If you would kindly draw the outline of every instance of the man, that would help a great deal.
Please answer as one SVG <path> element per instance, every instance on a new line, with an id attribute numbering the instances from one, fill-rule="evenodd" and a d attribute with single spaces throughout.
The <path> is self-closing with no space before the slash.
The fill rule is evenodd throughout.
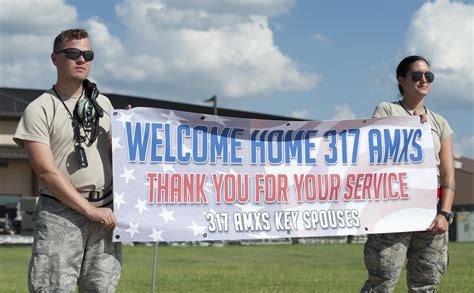
<path id="1" fill-rule="evenodd" d="M 94 56 L 87 31 L 80 29 L 71 29 L 62 32 L 55 39 L 51 59 L 57 70 L 57 80 L 55 85 L 28 105 L 15 133 L 14 141 L 26 150 L 31 164 L 40 181 L 40 196 L 34 216 L 34 240 L 29 268 L 29 288 L 31 292 L 56 291 L 74 292 L 77 284 L 80 292 L 113 292 L 117 288 L 121 270 L 121 244 L 112 242 L 112 230 L 116 225 L 116 219 L 112 210 L 112 189 L 110 120 L 109 113 L 113 108 L 108 98 L 100 94 L 87 79 Z"/>

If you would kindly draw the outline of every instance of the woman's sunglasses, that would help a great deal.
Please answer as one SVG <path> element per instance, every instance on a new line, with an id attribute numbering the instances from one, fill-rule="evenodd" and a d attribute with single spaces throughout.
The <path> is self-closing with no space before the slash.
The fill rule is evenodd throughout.
<path id="1" fill-rule="evenodd" d="M 427 82 L 431 83 L 434 79 L 434 75 L 433 73 L 429 71 L 425 72 L 419 71 L 414 71 L 412 72 L 407 74 L 407 76 L 409 76 L 413 82 L 418 82 L 422 77 L 424 75 Z"/>
<path id="2" fill-rule="evenodd" d="M 56 54 L 60 53 L 64 53 L 66 57 L 73 60 L 77 60 L 81 55 L 83 56 L 85 61 L 88 62 L 93 60 L 94 58 L 94 52 L 90 50 L 82 51 L 76 48 L 68 48 L 55 52 Z"/>

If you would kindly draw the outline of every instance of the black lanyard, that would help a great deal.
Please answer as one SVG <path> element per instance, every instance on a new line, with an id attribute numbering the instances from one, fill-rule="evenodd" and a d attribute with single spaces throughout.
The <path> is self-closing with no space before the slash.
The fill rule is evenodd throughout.
<path id="1" fill-rule="evenodd" d="M 84 148 L 81 146 L 81 142 L 85 140 L 81 137 L 80 131 L 80 127 L 79 123 L 76 119 L 72 114 L 64 102 L 61 98 L 61 97 L 55 89 L 54 85 L 52 88 L 54 92 L 57 97 L 61 102 L 70 116 L 71 117 L 74 134 L 74 151 L 78 162 L 81 167 L 84 168 L 88 166 L 88 163 Z M 82 93 L 77 102 L 76 103 L 76 107 L 83 95 L 83 91 Z"/>
<path id="2" fill-rule="evenodd" d="M 61 97 L 57 91 L 56 91 L 54 86 L 52 86 L 52 88 L 56 96 L 61 102 L 64 106 L 66 110 L 70 116 L 73 121 L 74 123 L 75 121 L 75 120 L 72 114 L 67 106 L 61 98 Z M 82 97 L 83 97 L 84 92 L 82 91 L 81 95 L 76 103 L 76 107 L 77 105 Z"/>

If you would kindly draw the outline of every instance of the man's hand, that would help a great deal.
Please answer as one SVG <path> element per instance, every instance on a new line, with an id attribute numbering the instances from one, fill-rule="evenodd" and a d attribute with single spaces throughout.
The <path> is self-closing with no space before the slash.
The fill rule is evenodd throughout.
<path id="1" fill-rule="evenodd" d="M 89 220 L 100 223 L 102 228 L 107 230 L 116 228 L 116 220 L 115 216 L 113 212 L 110 208 L 101 208 L 93 207 L 87 216 Z"/>
<path id="2" fill-rule="evenodd" d="M 427 229 L 427 231 L 431 232 L 432 234 L 439 235 L 445 233 L 449 228 L 449 224 L 446 218 L 442 215 L 438 214 L 434 219 L 431 224 Z"/>

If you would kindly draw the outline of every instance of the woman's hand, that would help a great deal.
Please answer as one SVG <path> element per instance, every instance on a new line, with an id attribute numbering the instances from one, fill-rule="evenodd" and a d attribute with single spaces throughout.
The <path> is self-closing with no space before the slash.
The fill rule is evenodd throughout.
<path id="1" fill-rule="evenodd" d="M 429 119 L 427 113 L 417 114 L 415 111 L 414 114 L 420 116 L 420 120 L 421 124 L 423 124 L 427 122 L 428 122 Z"/>

